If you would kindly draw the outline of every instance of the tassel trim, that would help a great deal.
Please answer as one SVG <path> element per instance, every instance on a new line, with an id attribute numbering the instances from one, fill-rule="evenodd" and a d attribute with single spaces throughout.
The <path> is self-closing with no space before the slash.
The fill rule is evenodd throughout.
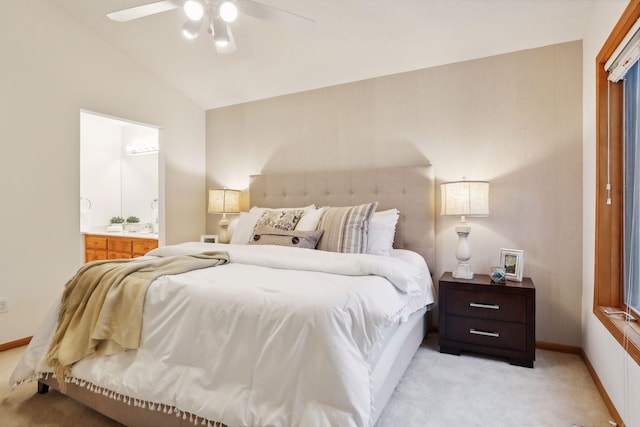
<path id="1" fill-rule="evenodd" d="M 151 411 L 160 412 L 167 414 L 174 414 L 176 418 L 181 418 L 186 421 L 188 419 L 194 426 L 205 425 L 208 427 L 227 427 L 224 423 L 207 419 L 187 411 L 183 411 L 171 405 L 134 398 L 94 384 L 88 381 L 73 377 L 65 376 L 64 382 L 73 384 L 97 394 L 100 394 L 112 400 L 121 402 L 128 405 Z M 34 374 L 27 378 L 13 384 L 10 388 L 13 390 L 22 384 L 36 380 L 42 380 L 57 379 L 57 376 L 51 372 L 40 372 Z"/>

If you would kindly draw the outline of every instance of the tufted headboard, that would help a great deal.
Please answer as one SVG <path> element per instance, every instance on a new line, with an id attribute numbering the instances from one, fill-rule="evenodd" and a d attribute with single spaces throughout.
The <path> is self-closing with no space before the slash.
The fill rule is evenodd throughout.
<path id="1" fill-rule="evenodd" d="M 393 247 L 410 249 L 422 255 L 433 272 L 435 268 L 434 182 L 432 166 L 419 166 L 417 167 L 362 169 L 358 170 L 288 173 L 250 176 L 250 206 L 275 207 L 297 207 L 312 204 L 319 206 L 349 206 L 378 201 L 378 211 L 393 208 L 400 209 L 400 218 Z"/>

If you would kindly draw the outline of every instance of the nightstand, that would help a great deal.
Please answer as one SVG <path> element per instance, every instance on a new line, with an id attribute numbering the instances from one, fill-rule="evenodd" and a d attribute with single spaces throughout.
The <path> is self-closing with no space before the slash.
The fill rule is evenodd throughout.
<path id="1" fill-rule="evenodd" d="M 439 340 L 440 352 L 458 355 L 463 351 L 475 352 L 507 358 L 511 364 L 533 368 L 535 357 L 535 288 L 531 278 L 523 278 L 522 282 L 493 283 L 488 275 L 476 274 L 473 279 L 458 279 L 453 277 L 451 272 L 445 272 L 439 280 Z"/>

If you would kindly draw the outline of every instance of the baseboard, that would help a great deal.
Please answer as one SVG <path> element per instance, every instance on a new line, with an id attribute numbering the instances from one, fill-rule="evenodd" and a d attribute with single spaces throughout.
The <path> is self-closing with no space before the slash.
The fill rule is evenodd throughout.
<path id="1" fill-rule="evenodd" d="M 0 352 L 4 351 L 23 346 L 29 344 L 32 338 L 32 336 L 13 341 L 2 344 L 0 344 Z"/>
<path id="2" fill-rule="evenodd" d="M 583 349 L 581 347 L 579 353 L 588 369 L 597 388 L 607 408 L 613 419 L 617 424 L 618 427 L 626 427 L 620 415 L 601 382 L 596 372 Z"/>
<path id="3" fill-rule="evenodd" d="M 565 353 L 575 354 L 579 355 L 584 354 L 581 347 L 552 343 L 537 341 L 536 344 L 536 348 L 539 349 Z"/>

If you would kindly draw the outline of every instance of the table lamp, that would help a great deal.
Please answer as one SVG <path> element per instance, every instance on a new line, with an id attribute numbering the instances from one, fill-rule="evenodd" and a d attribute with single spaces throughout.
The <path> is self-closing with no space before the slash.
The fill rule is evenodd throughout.
<path id="1" fill-rule="evenodd" d="M 228 243 L 229 241 L 228 231 L 229 221 L 226 217 L 226 214 L 231 213 L 240 213 L 240 190 L 220 189 L 214 189 L 209 191 L 208 208 L 208 213 L 223 214 L 222 218 L 218 223 L 221 229 L 219 239 L 219 243 Z"/>
<path id="2" fill-rule="evenodd" d="M 456 269 L 453 273 L 453 277 L 464 279 L 471 279 L 475 276 L 471 269 L 469 263 L 471 256 L 471 252 L 467 237 L 470 232 L 470 227 L 466 220 L 466 216 L 485 217 L 489 215 L 489 182 L 481 181 L 464 181 L 447 182 L 440 185 L 442 202 L 441 203 L 441 215 L 461 215 L 461 220 L 455 229 L 459 237 L 456 249 L 456 257 L 458 261 Z"/>

